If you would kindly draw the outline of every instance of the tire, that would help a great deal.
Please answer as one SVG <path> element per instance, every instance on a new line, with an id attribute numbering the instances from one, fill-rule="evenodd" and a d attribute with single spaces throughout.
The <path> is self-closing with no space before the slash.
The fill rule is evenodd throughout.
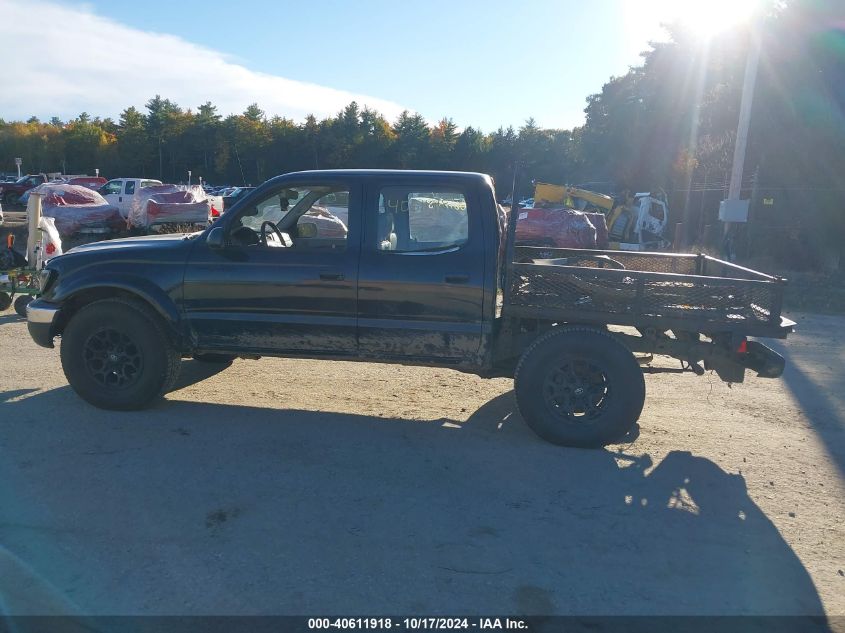
<path id="1" fill-rule="evenodd" d="M 4 311 L 9 308 L 12 304 L 12 300 L 9 294 L 4 292 L 0 292 L 0 311 Z"/>
<path id="2" fill-rule="evenodd" d="M 67 380 L 80 397 L 98 408 L 113 410 L 134 410 L 148 407 L 160 399 L 175 383 L 178 375 L 181 358 L 160 317 L 145 304 L 128 299 L 117 298 L 97 301 L 87 305 L 74 314 L 62 333 L 61 362 Z"/>
<path id="3" fill-rule="evenodd" d="M 14 299 L 14 308 L 17 314 L 22 317 L 26 318 L 27 315 L 26 310 L 27 305 L 33 300 L 33 297 L 29 295 L 20 295 Z"/>
<path id="4" fill-rule="evenodd" d="M 192 355 L 193 359 L 200 362 L 218 364 L 231 365 L 237 357 L 235 355 L 215 353 L 201 353 Z"/>
<path id="5" fill-rule="evenodd" d="M 518 409 L 530 428 L 543 439 L 558 445 L 586 448 L 599 448 L 623 437 L 635 424 L 641 413 L 645 398 L 645 384 L 642 370 L 630 350 L 606 332 L 587 327 L 564 327 L 541 336 L 525 351 L 515 370 L 515 390 Z"/>

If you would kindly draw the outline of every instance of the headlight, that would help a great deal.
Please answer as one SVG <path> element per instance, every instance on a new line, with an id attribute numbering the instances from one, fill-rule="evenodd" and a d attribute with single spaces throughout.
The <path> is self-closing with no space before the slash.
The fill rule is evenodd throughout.
<path id="1" fill-rule="evenodd" d="M 49 269 L 44 268 L 39 273 L 39 279 L 38 279 L 40 291 L 42 295 L 48 288 L 50 284 L 54 277 L 54 271 Z"/>

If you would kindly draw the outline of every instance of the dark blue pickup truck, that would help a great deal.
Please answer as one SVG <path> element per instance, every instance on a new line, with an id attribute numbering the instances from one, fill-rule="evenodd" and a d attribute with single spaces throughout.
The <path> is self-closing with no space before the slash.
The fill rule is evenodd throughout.
<path id="1" fill-rule="evenodd" d="M 749 336 L 785 338 L 795 324 L 779 316 L 785 281 L 706 256 L 518 247 L 513 240 L 516 217 L 505 220 L 489 176 L 475 173 L 419 171 L 346 170 L 291 173 L 270 180 L 249 193 L 202 233 L 121 239 L 80 246 L 51 261 L 42 273 L 42 295 L 28 307 L 29 332 L 36 342 L 48 348 L 61 335 L 61 362 L 68 381 L 81 397 L 98 407 L 119 410 L 143 408 L 159 399 L 174 386 L 182 357 L 215 362 L 263 356 L 302 357 L 443 366 L 488 377 L 514 376 L 517 402 L 524 420 L 543 438 L 562 445 L 601 446 L 622 437 L 638 419 L 645 399 L 644 371 L 689 371 L 699 374 L 711 368 L 725 381 L 741 382 L 747 368 L 766 378 L 782 375 L 784 359 Z M 679 368 L 643 367 L 655 353 L 679 359 Z"/>

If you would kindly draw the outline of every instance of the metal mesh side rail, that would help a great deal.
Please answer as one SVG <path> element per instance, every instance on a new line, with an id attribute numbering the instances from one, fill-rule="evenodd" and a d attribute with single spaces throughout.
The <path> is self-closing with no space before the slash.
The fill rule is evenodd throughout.
<path id="1" fill-rule="evenodd" d="M 699 318 L 710 322 L 733 323 L 746 321 L 769 322 L 773 313 L 779 309 L 778 290 L 775 284 L 729 279 L 708 278 L 682 279 L 672 275 L 651 275 L 637 271 L 607 271 L 584 267 L 517 266 L 513 277 L 512 302 L 517 306 L 615 314 Z"/>

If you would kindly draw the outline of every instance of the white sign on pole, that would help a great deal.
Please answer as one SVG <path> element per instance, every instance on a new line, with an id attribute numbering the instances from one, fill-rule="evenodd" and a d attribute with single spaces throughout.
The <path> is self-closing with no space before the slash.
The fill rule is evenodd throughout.
<path id="1" fill-rule="evenodd" d="M 21 172 L 22 158 L 17 157 L 13 160 L 15 160 L 15 164 L 17 168 L 17 173 L 19 179 L 21 176 Z"/>
<path id="2" fill-rule="evenodd" d="M 719 209 L 719 220 L 724 222 L 743 223 L 748 221 L 749 200 L 729 200 L 721 201 Z"/>

